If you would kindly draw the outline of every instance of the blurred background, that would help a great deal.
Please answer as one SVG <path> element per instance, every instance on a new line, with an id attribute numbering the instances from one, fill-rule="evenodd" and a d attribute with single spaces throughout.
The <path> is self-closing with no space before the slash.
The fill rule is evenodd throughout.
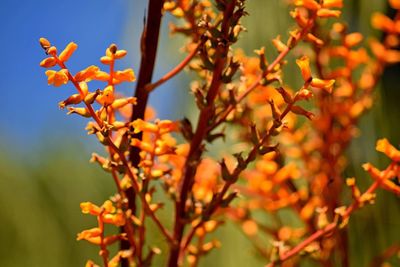
<path id="1" fill-rule="evenodd" d="M 88 163 L 92 151 L 103 152 L 101 147 L 84 130 L 86 121 L 78 117 L 67 117 L 64 111 L 58 109 L 57 103 L 73 93 L 72 86 L 56 87 L 47 86 L 47 79 L 39 63 L 45 56 L 38 43 L 39 37 L 46 37 L 61 50 L 71 40 L 80 46 L 67 65 L 75 72 L 92 64 L 99 64 L 99 60 L 110 43 L 116 43 L 120 48 L 128 50 L 128 57 L 117 65 L 121 68 L 132 67 L 137 73 L 139 62 L 139 42 L 147 1 L 102 0 L 38 1 L 21 0 L 17 1 L 3 0 L 0 15 L 2 20 L 0 49 L 2 56 L 0 87 L 2 99 L 0 113 L 0 266 L 8 267 L 71 266 L 83 266 L 88 258 L 98 260 L 97 247 L 75 239 L 76 233 L 93 226 L 95 219 L 81 214 L 78 203 L 89 200 L 100 204 L 115 192 L 113 181 L 96 166 Z M 386 136 L 394 145 L 400 144 L 400 104 L 400 66 L 396 65 L 387 69 L 376 93 L 375 107 L 360 121 L 361 135 L 353 143 L 348 153 L 350 163 L 346 175 L 355 175 L 361 183 L 368 184 L 370 180 L 360 165 L 368 160 L 382 168 L 386 162 L 374 150 L 376 139 Z M 400 199 L 378 191 L 377 203 L 356 213 L 350 224 L 350 244 L 351 266 L 367 266 L 371 259 L 391 244 L 400 242 Z M 278 34 L 286 33 L 293 23 L 288 14 L 288 7 L 282 1 L 248 0 L 248 15 L 243 22 L 248 31 L 243 34 L 239 44 L 249 54 L 255 49 L 265 45 L 268 51 L 273 51 L 269 41 Z M 263 266 L 264 261 L 257 258 L 250 244 L 235 225 L 227 224 L 217 234 L 222 241 L 222 247 L 201 261 L 201 266 Z M 178 119 L 189 112 L 193 102 L 189 99 L 187 75 L 182 74 L 159 89 L 151 96 L 150 103 L 157 108 L 158 116 L 162 118 Z M 379 37 L 370 27 L 369 20 L 370 14 L 375 11 L 391 12 L 385 0 L 355 0 L 346 2 L 345 17 L 352 30 Z M 168 35 L 168 17 L 164 17 L 155 75 L 155 79 L 177 64 L 184 55 L 177 53 L 184 41 L 181 37 Z M 127 96 L 133 93 L 134 84 L 126 84 L 120 88 Z M 155 266 L 162 266 L 164 255 L 160 255 Z M 297 82 L 288 75 L 287 82 Z"/>

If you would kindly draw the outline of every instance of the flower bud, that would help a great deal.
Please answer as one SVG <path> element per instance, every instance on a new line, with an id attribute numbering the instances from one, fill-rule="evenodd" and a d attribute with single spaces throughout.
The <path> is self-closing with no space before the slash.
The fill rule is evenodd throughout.
<path id="1" fill-rule="evenodd" d="M 42 37 L 42 38 L 39 39 L 40 44 L 43 49 L 46 50 L 49 48 L 50 48 L 51 44 L 50 43 L 47 39 Z"/>
<path id="2" fill-rule="evenodd" d="M 60 61 L 64 62 L 68 60 L 77 48 L 78 47 L 76 43 L 70 42 L 67 46 L 61 53 L 59 56 Z"/>

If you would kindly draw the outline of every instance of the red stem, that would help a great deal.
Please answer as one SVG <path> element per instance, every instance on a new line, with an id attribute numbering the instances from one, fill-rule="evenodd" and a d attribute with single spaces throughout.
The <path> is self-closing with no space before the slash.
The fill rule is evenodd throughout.
<path id="1" fill-rule="evenodd" d="M 180 194 L 175 204 L 174 236 L 175 244 L 171 246 L 168 264 L 169 267 L 174 267 L 178 266 L 179 257 L 183 234 L 186 223 L 185 207 L 188 196 L 193 184 L 193 178 L 202 153 L 201 145 L 207 133 L 208 124 L 213 114 L 213 103 L 218 93 L 222 83 L 221 78 L 226 62 L 226 57 L 228 50 L 228 45 L 224 46 L 222 43 L 222 47 L 218 47 L 215 63 L 215 67 L 212 78 L 206 98 L 207 102 L 207 106 L 201 110 L 196 130 L 190 145 L 190 149 L 184 168 L 182 183 L 179 189 Z M 228 36 L 229 26 L 230 28 L 229 21 L 234 11 L 237 2 L 233 0 L 226 7 L 221 27 L 222 36 Z"/>
<path id="2" fill-rule="evenodd" d="M 143 31 L 141 39 L 141 60 L 135 95 L 137 99 L 137 104 L 133 109 L 131 121 L 138 119 L 144 119 L 144 116 L 147 104 L 149 93 L 146 89 L 146 85 L 150 83 L 152 78 L 156 57 L 162 14 L 163 0 L 149 0 L 146 24 Z M 132 211 L 135 216 L 136 210 L 136 194 L 132 187 L 125 192 L 128 200 L 128 206 Z M 137 167 L 140 161 L 140 150 L 135 147 L 131 147 L 130 152 L 130 158 L 129 159 L 133 167 Z M 123 240 L 120 245 L 121 250 L 130 249 L 130 243 Z M 129 263 L 128 260 L 122 260 L 121 267 L 129 267 Z M 132 138 L 142 139 L 142 133 L 133 135 Z M 157 224 L 159 220 L 155 220 Z"/>

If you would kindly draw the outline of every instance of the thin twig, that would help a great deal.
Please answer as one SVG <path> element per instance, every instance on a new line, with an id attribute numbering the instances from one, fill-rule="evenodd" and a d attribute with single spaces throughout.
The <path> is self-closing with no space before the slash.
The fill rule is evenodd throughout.
<path id="1" fill-rule="evenodd" d="M 184 69 L 184 67 L 188 65 L 190 61 L 194 58 L 199 50 L 199 49 L 204 42 L 205 41 L 201 41 L 195 48 L 192 52 L 191 52 L 174 68 L 157 81 L 153 83 L 146 86 L 146 89 L 149 93 L 156 89 L 156 87 L 157 87 L 169 80 L 175 76 Z"/>

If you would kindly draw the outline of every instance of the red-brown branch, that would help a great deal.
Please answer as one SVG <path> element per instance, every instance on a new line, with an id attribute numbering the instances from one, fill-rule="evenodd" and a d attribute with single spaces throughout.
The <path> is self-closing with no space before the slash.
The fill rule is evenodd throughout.
<path id="1" fill-rule="evenodd" d="M 177 66 L 170 71 L 157 81 L 153 83 L 146 86 L 146 90 L 150 93 L 151 92 L 159 86 L 169 80 L 175 76 L 185 68 L 196 55 L 199 50 L 199 49 L 204 42 L 202 41 L 196 46 L 194 50 L 187 55 Z"/>
<path id="2" fill-rule="evenodd" d="M 201 110 L 195 133 L 191 142 L 188 156 L 184 167 L 183 178 L 179 190 L 179 195 L 175 205 L 174 236 L 175 244 L 170 249 L 170 253 L 168 263 L 168 267 L 174 267 L 178 266 L 179 257 L 183 234 L 186 223 L 185 214 L 186 201 L 193 184 L 193 178 L 202 153 L 201 145 L 207 133 L 207 126 L 213 114 L 213 103 L 220 89 L 222 83 L 221 78 L 226 62 L 226 56 L 228 52 L 228 45 L 220 44 L 223 46 L 217 48 L 217 51 L 213 74 L 206 98 L 207 106 Z M 236 0 L 232 0 L 227 6 L 225 10 L 221 26 L 221 30 L 222 36 L 228 36 L 229 28 L 229 21 L 234 11 L 236 4 Z"/>

